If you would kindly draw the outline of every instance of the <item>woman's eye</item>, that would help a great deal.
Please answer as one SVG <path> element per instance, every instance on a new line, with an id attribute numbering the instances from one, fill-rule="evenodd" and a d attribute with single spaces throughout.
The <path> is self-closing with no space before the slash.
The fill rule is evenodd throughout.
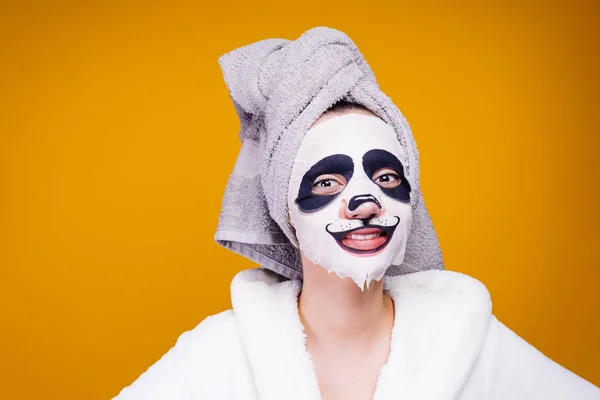
<path id="1" fill-rule="evenodd" d="M 391 169 L 386 168 L 377 171 L 373 177 L 373 181 L 379 185 L 384 188 L 394 188 L 400 185 L 402 181 L 400 175 L 395 171 Z"/>
<path id="2" fill-rule="evenodd" d="M 344 188 L 345 184 L 345 179 L 343 176 L 335 175 L 323 175 L 318 177 L 313 185 L 312 190 L 314 194 L 324 195 L 328 195 L 335 194 L 339 192 Z"/>

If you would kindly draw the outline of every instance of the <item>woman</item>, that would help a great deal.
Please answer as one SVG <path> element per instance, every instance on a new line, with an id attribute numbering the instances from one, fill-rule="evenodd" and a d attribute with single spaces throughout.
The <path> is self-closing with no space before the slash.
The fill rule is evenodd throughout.
<path id="1" fill-rule="evenodd" d="M 417 149 L 407 122 L 391 100 L 380 91 L 370 68 L 350 38 L 340 31 L 319 26 L 306 32 L 297 40 L 269 39 L 236 49 L 218 59 L 241 123 L 242 148 L 225 193 L 216 238 L 219 243 L 259 263 L 262 268 L 240 272 L 231 283 L 232 309 L 206 319 L 192 330 L 181 335 L 174 347 L 118 396 L 118 400 L 141 399 L 600 399 L 600 389 L 549 359 L 512 332 L 492 315 L 489 293 L 481 282 L 465 275 L 444 270 L 439 244 L 420 191 Z"/>

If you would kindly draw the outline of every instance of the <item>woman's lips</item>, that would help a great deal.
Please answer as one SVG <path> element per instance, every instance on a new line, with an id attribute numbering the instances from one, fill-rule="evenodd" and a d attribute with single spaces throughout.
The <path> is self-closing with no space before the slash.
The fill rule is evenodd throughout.
<path id="1" fill-rule="evenodd" d="M 361 251 L 368 251 L 377 249 L 385 243 L 388 238 L 386 232 L 378 228 L 365 228 L 361 229 L 355 230 L 346 234 L 342 239 L 342 244 L 350 249 Z"/>
<path id="2" fill-rule="evenodd" d="M 391 216 L 397 220 L 391 225 L 385 225 L 365 224 L 361 227 L 356 228 L 343 231 L 333 231 L 329 228 L 338 224 L 333 223 L 328 224 L 325 229 L 334 239 L 341 248 L 359 257 L 368 257 L 377 255 L 384 250 L 389 243 L 400 221 L 399 216 Z"/>

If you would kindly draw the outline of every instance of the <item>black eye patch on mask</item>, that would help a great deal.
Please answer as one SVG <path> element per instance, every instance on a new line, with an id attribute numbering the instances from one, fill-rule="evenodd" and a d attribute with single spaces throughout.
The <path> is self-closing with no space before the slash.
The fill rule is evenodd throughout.
<path id="1" fill-rule="evenodd" d="M 409 203 L 411 187 L 404 175 L 404 169 L 402 164 L 398 158 L 390 152 L 380 149 L 373 149 L 364 154 L 363 159 L 363 168 L 368 177 L 372 179 L 375 172 L 383 168 L 388 168 L 394 170 L 401 177 L 401 184 L 394 188 L 387 188 L 381 187 L 382 191 L 389 196 L 404 203 Z"/>
<path id="2" fill-rule="evenodd" d="M 312 192 L 313 185 L 317 177 L 324 174 L 338 174 L 344 176 L 346 183 L 351 179 L 354 169 L 354 164 L 351 157 L 341 154 L 336 154 L 324 158 L 312 166 L 303 177 L 301 182 L 297 199 L 295 201 L 298 205 L 301 211 L 306 212 L 313 212 L 317 211 L 331 202 L 340 192 L 330 195 L 316 194 Z"/>

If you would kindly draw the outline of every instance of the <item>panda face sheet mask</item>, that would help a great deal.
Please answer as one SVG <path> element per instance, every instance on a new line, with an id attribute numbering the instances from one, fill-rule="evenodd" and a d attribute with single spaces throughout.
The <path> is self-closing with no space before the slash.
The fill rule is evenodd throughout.
<path id="1" fill-rule="evenodd" d="M 407 159 L 393 128 L 375 116 L 353 113 L 346 113 L 317 124 L 307 132 L 297 153 L 292 170 L 288 195 L 288 204 L 291 222 L 295 229 L 300 249 L 309 260 L 342 278 L 350 277 L 362 290 L 373 280 L 381 280 L 390 265 L 398 265 L 402 263 L 412 220 L 410 200 L 410 184 L 403 174 Z"/>

